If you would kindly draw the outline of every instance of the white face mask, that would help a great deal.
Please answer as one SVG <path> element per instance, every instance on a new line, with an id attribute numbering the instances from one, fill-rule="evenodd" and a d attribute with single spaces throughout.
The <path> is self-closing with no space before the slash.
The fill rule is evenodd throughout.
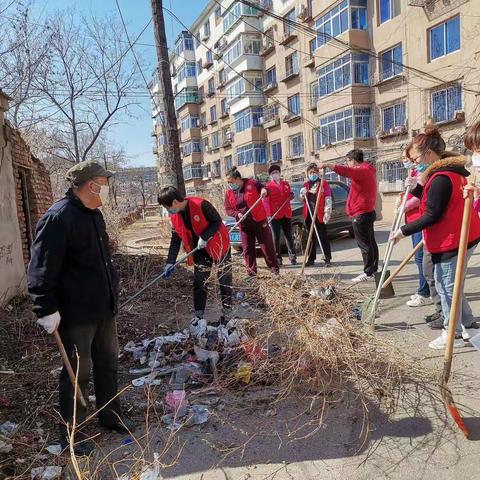
<path id="1" fill-rule="evenodd" d="M 271 174 L 271 177 L 273 181 L 278 182 L 280 181 L 280 177 L 281 177 L 279 172 L 275 172 Z"/>
<path id="2" fill-rule="evenodd" d="M 109 197 L 109 185 L 100 185 L 95 182 L 92 182 L 96 185 L 100 187 L 100 192 L 91 192 L 97 195 L 99 195 L 101 202 L 103 206 L 107 204 Z"/>
<path id="3" fill-rule="evenodd" d="M 475 168 L 480 169 L 480 152 L 474 152 L 472 155 L 471 160 L 472 158 L 472 163 Z"/>

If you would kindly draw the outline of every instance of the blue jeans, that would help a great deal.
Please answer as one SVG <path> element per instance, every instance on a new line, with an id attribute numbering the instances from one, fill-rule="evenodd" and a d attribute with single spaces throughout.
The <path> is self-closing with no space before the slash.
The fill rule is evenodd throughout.
<path id="1" fill-rule="evenodd" d="M 458 256 L 440 263 L 435 264 L 435 284 L 439 295 L 440 295 L 444 320 L 444 328 L 447 329 L 449 321 L 455 277 L 456 267 Z M 466 328 L 470 327 L 474 320 L 473 314 L 468 302 L 463 291 L 463 286 L 465 279 L 467 268 L 465 268 L 462 281 L 461 306 L 459 317 L 456 321 L 456 334 L 461 336 L 462 330 L 461 325 L 463 324 Z M 471 247 L 467 252 L 465 267 L 468 267 L 468 262 L 472 255 L 475 247 Z"/>
<path id="2" fill-rule="evenodd" d="M 430 297 L 430 291 L 428 283 L 423 273 L 423 264 L 424 248 L 422 248 L 415 253 L 415 262 L 417 266 L 419 274 L 419 287 L 417 291 L 418 294 L 424 297 Z M 417 232 L 412 235 L 412 243 L 414 247 L 423 240 L 422 232 Z"/>

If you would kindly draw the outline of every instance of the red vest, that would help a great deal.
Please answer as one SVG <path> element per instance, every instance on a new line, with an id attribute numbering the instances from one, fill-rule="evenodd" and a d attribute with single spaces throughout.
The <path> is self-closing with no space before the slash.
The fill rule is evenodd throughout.
<path id="1" fill-rule="evenodd" d="M 254 183 L 248 178 L 244 183 L 244 198 L 248 208 L 251 208 L 260 196 L 256 188 Z M 256 206 L 251 212 L 253 219 L 257 222 L 262 222 L 267 219 L 267 214 L 264 207 L 263 203 L 259 202 Z M 233 190 L 229 189 L 226 194 L 228 202 L 232 209 L 236 210 L 236 202 L 235 195 Z"/>
<path id="2" fill-rule="evenodd" d="M 429 227 L 424 230 L 424 240 L 427 250 L 431 253 L 441 253 L 457 249 L 459 246 L 464 205 L 463 192 L 463 188 L 467 182 L 466 178 L 457 172 L 439 171 L 430 176 L 424 188 L 420 206 L 420 212 L 423 216 L 426 210 L 427 195 L 432 181 L 436 176 L 441 175 L 447 176 L 452 183 L 452 194 L 446 210 L 440 220 L 440 221 Z M 480 219 L 478 215 L 474 213 L 472 208 L 468 243 L 480 238 Z"/>
<path id="3" fill-rule="evenodd" d="M 321 193 L 321 197 L 319 203 L 317 214 L 317 218 L 320 223 L 324 223 L 324 217 L 325 197 L 324 193 L 327 185 L 328 185 L 326 181 L 323 182 L 323 187 L 321 192 L 319 187 L 321 181 L 319 181 L 319 186 L 317 187 L 316 198 L 317 199 L 319 194 Z M 307 194 L 304 201 L 303 211 L 303 215 L 306 220 L 309 215 L 307 204 L 308 198 L 309 183 L 308 181 L 304 183 L 304 186 L 307 190 Z M 314 214 L 314 210 L 311 211 L 312 215 Z"/>
<path id="4" fill-rule="evenodd" d="M 221 227 L 208 242 L 205 249 L 212 259 L 219 262 L 224 256 L 230 246 L 229 233 L 222 221 Z M 210 225 L 202 212 L 202 205 L 204 199 L 197 197 L 187 197 L 191 223 L 195 235 L 200 236 L 205 229 Z M 193 237 L 191 232 L 184 224 L 181 214 L 177 213 L 170 216 L 171 221 L 176 233 L 180 236 L 185 252 L 190 252 L 193 248 Z"/>
<path id="5" fill-rule="evenodd" d="M 292 218 L 292 211 L 290 202 L 291 196 L 291 189 L 290 184 L 286 181 L 282 180 L 278 183 L 272 180 L 266 185 L 269 195 L 267 196 L 267 200 L 270 210 L 270 216 L 273 216 L 278 210 L 278 212 L 273 219 Z"/>
<path id="6" fill-rule="evenodd" d="M 421 215 L 420 210 L 420 206 L 417 207 L 405 213 L 405 223 L 407 224 L 412 222 L 418 219 Z M 411 176 L 416 177 L 418 176 L 418 173 L 414 169 Z M 408 201 L 414 197 L 410 192 L 407 197 L 407 201 Z"/>

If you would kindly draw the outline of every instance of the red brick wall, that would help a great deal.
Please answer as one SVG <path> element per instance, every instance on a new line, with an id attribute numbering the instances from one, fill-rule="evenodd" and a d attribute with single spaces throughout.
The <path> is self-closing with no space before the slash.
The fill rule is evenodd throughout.
<path id="1" fill-rule="evenodd" d="M 27 186 L 30 214 L 33 236 L 35 233 L 35 227 L 38 221 L 45 211 L 50 207 L 53 202 L 51 185 L 49 173 L 41 162 L 31 154 L 28 146 L 17 131 L 13 131 L 11 141 L 12 160 L 13 160 L 17 199 L 17 210 L 22 241 L 25 265 L 28 263 L 30 257 L 26 219 L 26 214 L 23 203 L 22 196 L 21 169 L 26 173 Z"/>

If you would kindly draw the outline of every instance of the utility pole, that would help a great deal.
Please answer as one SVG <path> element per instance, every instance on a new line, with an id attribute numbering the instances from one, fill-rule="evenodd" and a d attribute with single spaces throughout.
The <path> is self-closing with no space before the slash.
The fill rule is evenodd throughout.
<path id="1" fill-rule="evenodd" d="M 165 122 L 165 144 L 164 175 L 161 175 L 159 179 L 161 186 L 169 184 L 177 187 L 182 194 L 185 195 L 185 186 L 184 182 L 178 130 L 170 72 L 170 68 L 165 30 L 162 0 L 151 0 L 152 12 L 156 47 L 158 62 L 158 69 L 160 88 L 164 98 Z"/>

